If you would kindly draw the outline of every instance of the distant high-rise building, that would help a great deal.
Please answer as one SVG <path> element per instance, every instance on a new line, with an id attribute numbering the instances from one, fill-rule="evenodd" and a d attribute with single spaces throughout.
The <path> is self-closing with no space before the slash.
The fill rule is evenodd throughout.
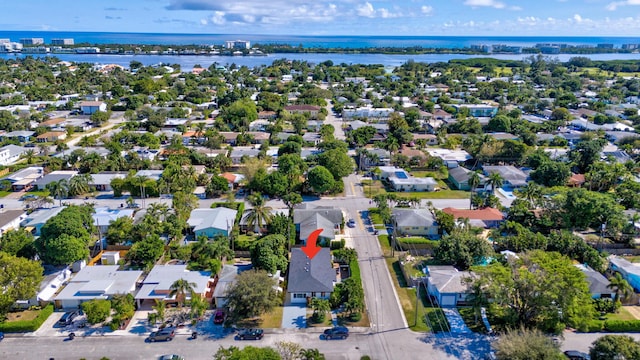
<path id="1" fill-rule="evenodd" d="M 74 39 L 72 38 L 65 38 L 63 39 L 52 39 L 51 42 L 52 45 L 74 45 Z"/>
<path id="2" fill-rule="evenodd" d="M 43 45 L 44 43 L 44 39 L 42 38 L 23 38 L 18 41 L 23 45 Z"/>
<path id="3" fill-rule="evenodd" d="M 632 50 L 640 48 L 640 45 L 638 44 L 622 44 L 622 47 L 620 48 L 627 50 Z"/>
<path id="4" fill-rule="evenodd" d="M 250 49 L 250 41 L 240 40 L 233 40 L 231 41 L 226 41 L 226 48 L 229 49 Z"/>
<path id="5" fill-rule="evenodd" d="M 2 38 L 1 40 L 0 38 L 0 44 L 10 43 L 11 42 L 10 39 L 6 38 Z"/>
<path id="6" fill-rule="evenodd" d="M 612 44 L 597 44 L 597 48 L 604 49 L 613 49 L 614 47 L 614 45 Z"/>

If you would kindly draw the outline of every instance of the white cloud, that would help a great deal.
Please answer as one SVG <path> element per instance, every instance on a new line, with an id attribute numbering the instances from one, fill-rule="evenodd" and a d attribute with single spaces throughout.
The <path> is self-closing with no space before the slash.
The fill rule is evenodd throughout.
<path id="1" fill-rule="evenodd" d="M 501 2 L 494 0 L 466 0 L 464 4 L 469 6 L 476 7 L 491 7 L 499 9 L 501 9 L 505 8 L 505 4 Z"/>
<path id="2" fill-rule="evenodd" d="M 421 12 L 424 14 L 431 14 L 433 11 L 433 7 L 431 6 L 423 5 L 421 8 Z"/>
<path id="3" fill-rule="evenodd" d="M 582 22 L 583 20 L 581 16 L 582 15 L 576 14 L 573 16 L 573 20 L 578 23 Z"/>
<path id="4" fill-rule="evenodd" d="M 357 12 L 358 16 L 374 18 L 376 12 L 372 4 L 368 2 L 366 2 L 366 3 L 362 5 L 357 7 Z"/>
<path id="5" fill-rule="evenodd" d="M 212 23 L 218 25 L 222 25 L 226 23 L 225 18 L 225 13 L 221 11 L 215 11 L 213 15 L 212 15 L 210 19 Z"/>
<path id="6" fill-rule="evenodd" d="M 615 11 L 619 7 L 627 6 L 632 5 L 640 5 L 640 0 L 626 0 L 624 1 L 615 1 L 608 4 L 605 8 L 610 11 Z"/>

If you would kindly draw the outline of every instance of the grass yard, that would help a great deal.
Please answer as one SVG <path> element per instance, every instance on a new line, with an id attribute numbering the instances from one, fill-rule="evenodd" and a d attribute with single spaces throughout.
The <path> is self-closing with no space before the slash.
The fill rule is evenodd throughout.
<path id="1" fill-rule="evenodd" d="M 280 328 L 282 324 L 283 310 L 283 306 L 276 306 L 271 312 L 264 314 L 260 317 L 261 321 L 260 326 L 262 328 Z"/>
<path id="2" fill-rule="evenodd" d="M 363 190 L 366 197 L 371 198 L 372 198 L 379 194 L 383 194 L 387 192 L 385 190 L 383 185 L 380 180 L 362 180 Z"/>
<path id="3" fill-rule="evenodd" d="M 407 198 L 417 197 L 419 199 L 469 199 L 469 192 L 457 190 L 440 190 L 442 191 L 426 192 L 397 192 L 395 193 L 398 197 Z"/>
<path id="4" fill-rule="evenodd" d="M 0 191 L 0 198 L 3 198 L 12 192 L 8 191 Z"/>
<path id="5" fill-rule="evenodd" d="M 466 308 L 458 308 L 458 310 L 465 323 L 469 328 L 472 331 L 476 333 L 487 334 L 487 330 L 485 325 L 480 315 L 481 314 L 477 314 L 477 322 L 476 319 L 476 315 L 474 309 L 470 307 Z"/>
<path id="6" fill-rule="evenodd" d="M 378 238 L 379 241 L 383 252 L 383 256 L 387 257 L 391 255 L 391 248 L 390 244 L 389 237 L 388 235 L 379 235 Z"/>
<path id="7" fill-rule="evenodd" d="M 431 177 L 437 180 L 440 180 L 447 179 L 447 175 L 439 171 L 411 171 L 411 175 L 415 177 L 422 178 Z"/>
<path id="8" fill-rule="evenodd" d="M 622 308 L 621 306 L 617 313 L 613 313 L 609 314 L 606 315 L 607 320 L 638 320 L 636 317 L 623 306 Z"/>
<path id="9" fill-rule="evenodd" d="M 307 308 L 307 313 L 306 320 L 307 328 L 324 327 L 331 327 L 332 325 L 332 321 L 331 316 L 329 312 L 326 313 L 324 321 L 319 323 L 315 323 L 312 319 L 313 313 L 313 309 L 309 308 Z"/>
<path id="10" fill-rule="evenodd" d="M 30 195 L 41 196 L 49 196 L 50 194 L 51 193 L 47 190 L 32 190 L 26 193 L 26 194 Z"/>
<path id="11" fill-rule="evenodd" d="M 343 326 L 360 327 L 368 327 L 370 326 L 370 322 L 366 311 L 365 310 L 362 314 L 361 318 L 359 321 L 355 322 L 349 320 L 349 315 L 345 313 L 341 314 L 338 314 L 338 324 Z M 331 326 L 331 321 L 329 321 L 330 325 L 328 326 Z"/>
<path id="12" fill-rule="evenodd" d="M 9 312 L 7 315 L 7 322 L 18 321 L 29 321 L 33 320 L 37 317 L 41 310 L 26 310 L 22 311 L 14 312 Z"/>
<path id="13" fill-rule="evenodd" d="M 421 332 L 438 332 L 448 327 L 448 324 L 441 309 L 432 307 L 428 301 L 423 289 L 421 290 L 420 299 L 416 299 L 416 289 L 408 287 L 400 269 L 400 262 L 393 258 L 387 258 L 386 261 L 388 266 L 406 319 L 411 330 Z M 416 309 L 416 301 L 418 305 Z"/>

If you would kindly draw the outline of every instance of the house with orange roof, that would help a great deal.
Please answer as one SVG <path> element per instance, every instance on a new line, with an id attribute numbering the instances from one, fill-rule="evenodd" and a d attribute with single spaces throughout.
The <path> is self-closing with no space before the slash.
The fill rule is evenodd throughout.
<path id="1" fill-rule="evenodd" d="M 453 216 L 455 220 L 464 219 L 469 219 L 470 225 L 488 228 L 496 228 L 504 221 L 505 217 L 501 211 L 495 208 L 488 207 L 486 208 L 470 210 L 466 209 L 459 209 L 449 207 L 442 209 L 443 212 Z"/>
<path id="2" fill-rule="evenodd" d="M 568 182 L 567 186 L 572 187 L 580 187 L 586 182 L 585 175 L 583 174 L 572 174 L 568 181 Z"/>
<path id="3" fill-rule="evenodd" d="M 50 128 L 60 124 L 64 122 L 66 120 L 63 118 L 54 118 L 41 122 L 40 125 L 41 126 Z"/>

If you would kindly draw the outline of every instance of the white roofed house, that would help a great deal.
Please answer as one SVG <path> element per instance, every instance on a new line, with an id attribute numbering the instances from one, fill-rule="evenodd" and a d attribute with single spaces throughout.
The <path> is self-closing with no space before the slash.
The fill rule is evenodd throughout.
<path id="1" fill-rule="evenodd" d="M 91 115 L 99 111 L 103 112 L 107 111 L 107 105 L 105 102 L 99 101 L 84 101 L 79 104 L 81 110 L 83 114 L 87 115 Z"/>
<path id="2" fill-rule="evenodd" d="M 191 230 L 196 237 L 203 235 L 209 238 L 213 238 L 217 235 L 229 236 L 229 233 L 233 228 L 237 213 L 237 211 L 224 207 L 217 207 L 219 208 L 207 209 L 193 209 L 187 222 Z"/>
<path id="3" fill-rule="evenodd" d="M 21 210 L 2 210 L 0 213 L 0 236 L 6 232 L 13 229 L 18 229 L 22 221 L 26 219 L 26 215 L 25 211 Z"/>
<path id="4" fill-rule="evenodd" d="M 112 180 L 117 178 L 120 179 L 124 179 L 128 173 L 125 172 L 104 172 L 96 174 L 91 174 L 91 180 L 89 185 L 97 190 L 95 191 L 112 191 L 111 182 Z"/>
<path id="5" fill-rule="evenodd" d="M 19 160 L 21 156 L 27 152 L 27 149 L 23 147 L 11 144 L 9 144 L 0 148 L 0 165 L 7 166 L 5 165 L 10 165 L 14 163 Z"/>
<path id="6" fill-rule="evenodd" d="M 134 213 L 134 209 L 111 209 L 108 207 L 96 207 L 93 216 L 92 214 L 94 224 L 98 229 L 101 234 L 105 234 L 109 227 L 111 223 L 122 217 L 129 217 L 133 218 Z"/>
<path id="7" fill-rule="evenodd" d="M 133 294 L 136 289 L 136 285 L 143 273 L 142 271 L 120 271 L 118 265 L 101 265 L 97 266 L 86 266 L 76 274 L 55 298 L 55 307 L 61 309 L 78 309 L 80 305 L 84 302 L 96 299 L 110 299 L 113 295 L 120 294 Z"/>
<path id="8" fill-rule="evenodd" d="M 171 286 L 178 280 L 182 279 L 193 285 L 193 293 L 198 295 L 206 299 L 211 299 L 212 295 L 212 289 L 214 281 L 211 277 L 211 273 L 202 271 L 189 271 L 186 265 L 155 265 L 147 276 L 142 282 L 142 285 L 135 296 L 136 301 L 139 309 L 145 303 L 149 306 L 153 305 L 155 300 L 160 300 L 168 303 L 177 302 L 176 296 L 171 294 Z M 185 300 L 187 301 L 191 298 L 192 294 L 188 293 Z"/>

